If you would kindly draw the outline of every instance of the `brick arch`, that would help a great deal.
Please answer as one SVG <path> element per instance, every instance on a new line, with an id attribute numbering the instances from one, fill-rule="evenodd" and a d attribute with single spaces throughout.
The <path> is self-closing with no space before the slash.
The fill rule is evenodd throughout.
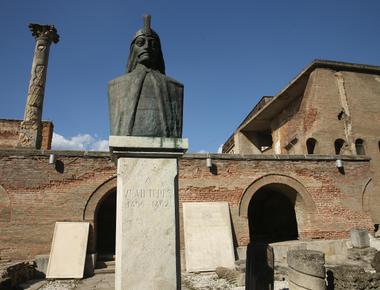
<path id="1" fill-rule="evenodd" d="M 11 204 L 7 191 L 0 185 L 0 223 L 3 222 L 10 222 L 12 213 Z"/>
<path id="2" fill-rule="evenodd" d="M 259 178 L 249 185 L 244 192 L 240 201 L 239 210 L 239 216 L 241 217 L 248 218 L 248 209 L 250 202 L 254 195 L 258 190 L 264 186 L 272 184 L 281 184 L 289 186 L 297 192 L 297 204 L 301 205 L 304 211 L 310 213 L 316 211 L 316 207 L 314 202 L 310 194 L 304 186 L 297 180 L 295 178 L 284 175 L 276 174 L 269 174 Z"/>
<path id="3" fill-rule="evenodd" d="M 362 208 L 364 212 L 369 213 L 370 211 L 370 201 L 371 195 L 373 191 L 373 185 L 372 178 L 369 178 L 369 179 L 364 186 L 362 193 Z"/>
<path id="4" fill-rule="evenodd" d="M 98 206 L 104 198 L 106 198 L 110 192 L 116 190 L 117 182 L 116 176 L 114 176 L 103 183 L 92 193 L 87 201 L 84 209 L 83 218 L 84 221 L 94 222 L 96 215 L 96 211 Z"/>
<path id="5" fill-rule="evenodd" d="M 83 216 L 83 220 L 89 222 L 91 226 L 90 227 L 89 237 L 87 251 L 90 253 L 95 253 L 97 248 L 96 242 L 97 230 L 95 222 L 96 220 L 96 216 L 98 208 L 101 203 L 112 191 L 116 190 L 117 182 L 116 175 L 103 183 L 92 193 L 88 199 L 84 208 Z"/>

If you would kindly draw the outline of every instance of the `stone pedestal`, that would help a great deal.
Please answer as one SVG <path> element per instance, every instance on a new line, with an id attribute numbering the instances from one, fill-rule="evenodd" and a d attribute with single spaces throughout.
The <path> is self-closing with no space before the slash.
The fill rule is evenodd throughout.
<path id="1" fill-rule="evenodd" d="M 187 141 L 182 139 L 110 136 L 110 150 L 117 159 L 117 215 L 116 238 L 116 257 L 115 290 L 122 290 L 129 289 L 138 290 L 162 289 L 169 290 L 179 289 L 180 281 L 179 239 L 178 228 L 178 158 L 187 148 Z"/>
<path id="2" fill-rule="evenodd" d="M 289 290 L 313 289 L 314 290 L 326 290 L 325 273 L 325 258 L 324 253 L 318 251 L 308 250 L 292 250 L 287 252 L 288 272 L 288 276 Z"/>
<path id="3" fill-rule="evenodd" d="M 356 248 L 365 248 L 370 246 L 370 241 L 368 233 L 368 231 L 364 229 L 352 229 L 350 232 L 350 239 L 353 247 Z"/>

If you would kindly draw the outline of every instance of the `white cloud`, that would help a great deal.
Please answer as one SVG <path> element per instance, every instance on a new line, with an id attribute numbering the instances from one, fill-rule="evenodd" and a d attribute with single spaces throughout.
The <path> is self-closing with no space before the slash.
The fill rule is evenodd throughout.
<path id="1" fill-rule="evenodd" d="M 98 151 L 109 151 L 109 144 L 108 140 L 98 140 L 95 142 L 94 143 L 92 147 L 93 149 L 91 150 Z"/>
<path id="2" fill-rule="evenodd" d="M 59 134 L 53 132 L 52 147 L 53 150 L 76 150 L 99 151 L 108 151 L 108 140 L 98 139 L 97 136 L 94 137 L 89 134 L 79 134 L 76 136 L 70 138 L 66 138 Z"/>

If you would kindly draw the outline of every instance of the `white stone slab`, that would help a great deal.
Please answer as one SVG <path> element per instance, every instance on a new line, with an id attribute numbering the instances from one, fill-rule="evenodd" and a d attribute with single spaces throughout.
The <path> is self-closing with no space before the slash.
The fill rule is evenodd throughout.
<path id="1" fill-rule="evenodd" d="M 158 289 L 177 290 L 177 263 L 179 262 L 176 249 L 177 245 L 176 225 L 177 189 L 177 159 L 173 158 L 118 158 L 117 201 L 116 251 L 115 290 L 131 289 L 138 290 L 154 290 Z"/>
<path id="2" fill-rule="evenodd" d="M 235 260 L 230 219 L 229 206 L 227 202 L 191 202 L 187 203 L 183 203 L 183 211 L 184 227 L 185 245 L 186 267 L 187 271 L 191 272 L 206 271 L 213 271 L 219 266 L 230 268 L 234 268 L 234 264 Z"/>
<path id="3" fill-rule="evenodd" d="M 89 227 L 89 222 L 57 222 L 55 226 L 53 238 L 47 271 L 46 278 L 73 278 L 78 279 L 83 278 L 87 246 Z"/>
<path id="4" fill-rule="evenodd" d="M 159 137 L 151 137 L 129 136 L 109 136 L 109 146 L 113 148 L 137 148 L 141 150 L 144 149 L 172 149 L 177 150 L 179 149 L 184 150 L 188 150 L 188 139 L 177 138 Z"/>

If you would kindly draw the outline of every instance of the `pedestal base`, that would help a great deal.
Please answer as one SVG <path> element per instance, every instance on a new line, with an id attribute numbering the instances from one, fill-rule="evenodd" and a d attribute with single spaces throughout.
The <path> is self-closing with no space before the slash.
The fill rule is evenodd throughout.
<path id="1" fill-rule="evenodd" d="M 116 265 L 115 290 L 131 289 L 136 290 L 177 289 L 180 279 L 176 272 L 179 267 L 179 253 L 177 256 L 176 215 L 178 180 L 177 182 L 178 167 L 176 158 L 118 158 L 117 204 L 116 253 Z"/>
<path id="2" fill-rule="evenodd" d="M 41 148 L 41 124 L 35 124 L 22 121 L 20 127 L 18 145 L 20 147 L 24 147 L 28 148 L 39 149 Z"/>

